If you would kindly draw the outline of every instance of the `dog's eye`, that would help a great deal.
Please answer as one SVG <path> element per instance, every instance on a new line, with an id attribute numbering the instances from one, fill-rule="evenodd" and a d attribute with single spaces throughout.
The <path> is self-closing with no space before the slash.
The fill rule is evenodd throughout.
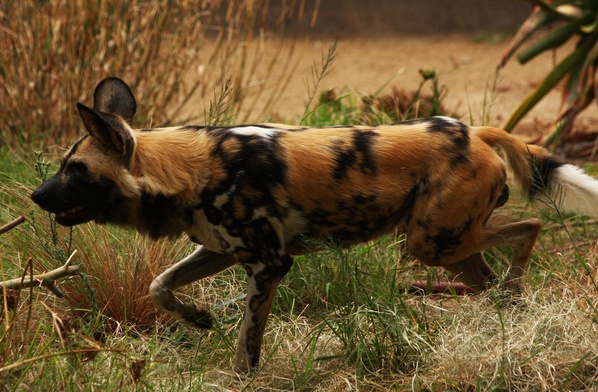
<path id="1" fill-rule="evenodd" d="M 85 163 L 74 161 L 76 162 L 71 162 L 67 164 L 67 171 L 74 175 L 85 175 L 88 171 L 87 165 L 83 164 Z"/>

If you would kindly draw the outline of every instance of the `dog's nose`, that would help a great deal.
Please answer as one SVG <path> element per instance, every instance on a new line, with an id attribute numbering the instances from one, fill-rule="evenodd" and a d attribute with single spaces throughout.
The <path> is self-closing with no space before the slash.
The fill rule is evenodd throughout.
<path id="1" fill-rule="evenodd" d="M 42 188 L 40 187 L 33 191 L 31 195 L 31 199 L 34 200 L 32 201 L 39 205 L 41 203 L 42 203 L 44 196 L 44 192 Z"/>

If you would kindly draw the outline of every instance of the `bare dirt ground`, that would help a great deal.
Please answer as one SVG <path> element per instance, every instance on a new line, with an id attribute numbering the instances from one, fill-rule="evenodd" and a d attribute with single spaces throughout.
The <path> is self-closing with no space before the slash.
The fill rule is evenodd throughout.
<path id="1" fill-rule="evenodd" d="M 440 83 L 448 88 L 445 104 L 448 109 L 461 115 L 461 119 L 469 124 L 470 113 L 476 125 L 481 125 L 483 113 L 489 113 L 487 124 L 501 127 L 518 105 L 543 79 L 554 66 L 555 62 L 563 58 L 568 53 L 567 46 L 552 54 L 544 54 L 522 67 L 514 58 L 499 72 L 495 89 L 492 88 L 500 56 L 508 44 L 508 40 L 497 41 L 492 37 L 461 36 L 394 37 L 352 38 L 338 40 L 334 69 L 323 81 L 321 90 L 345 87 L 357 95 L 373 94 L 390 81 L 381 92 L 386 94 L 394 86 L 409 91 L 417 88 L 421 80 L 418 70 L 423 69 L 434 69 L 439 76 Z M 287 89 L 271 110 L 287 122 L 299 121 L 308 98 L 307 86 L 310 82 L 313 66 L 320 63 L 333 40 L 311 40 L 298 43 L 299 64 Z M 559 92 L 555 91 L 544 99 L 521 123 L 519 130 L 527 134 L 540 131 L 558 115 L 560 104 Z M 594 105 L 578 119 L 579 126 L 586 130 L 598 127 L 598 109 Z"/>

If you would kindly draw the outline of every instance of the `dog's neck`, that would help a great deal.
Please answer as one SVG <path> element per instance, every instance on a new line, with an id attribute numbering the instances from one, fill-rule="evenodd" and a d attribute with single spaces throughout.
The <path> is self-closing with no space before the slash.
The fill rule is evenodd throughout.
<path id="1" fill-rule="evenodd" d="M 209 181 L 213 170 L 210 163 L 209 154 L 209 141 L 204 132 L 199 131 L 183 130 L 176 128 L 165 128 L 148 131 L 134 131 L 135 142 L 136 146 L 131 167 L 131 171 L 137 182 L 140 190 L 149 194 L 180 197 L 191 202 L 195 200 Z"/>

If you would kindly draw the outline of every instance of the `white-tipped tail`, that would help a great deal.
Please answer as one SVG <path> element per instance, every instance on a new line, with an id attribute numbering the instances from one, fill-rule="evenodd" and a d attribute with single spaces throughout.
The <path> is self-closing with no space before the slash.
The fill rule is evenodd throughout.
<path id="1" fill-rule="evenodd" d="M 598 180 L 584 173 L 582 169 L 570 164 L 564 164 L 554 170 L 551 181 L 552 185 L 551 196 L 557 207 L 565 211 L 580 213 L 593 216 L 598 216 Z"/>
<path id="2" fill-rule="evenodd" d="M 528 145 L 517 138 L 501 130 L 490 127 L 471 128 L 473 134 L 492 147 L 500 147 L 506 155 L 506 161 L 523 193 L 529 200 L 550 198 L 549 205 L 553 204 L 564 211 L 594 216 L 598 216 L 598 180 L 584 173 L 582 169 L 570 164 L 565 164 L 555 159 L 549 151 L 537 145 Z"/>

